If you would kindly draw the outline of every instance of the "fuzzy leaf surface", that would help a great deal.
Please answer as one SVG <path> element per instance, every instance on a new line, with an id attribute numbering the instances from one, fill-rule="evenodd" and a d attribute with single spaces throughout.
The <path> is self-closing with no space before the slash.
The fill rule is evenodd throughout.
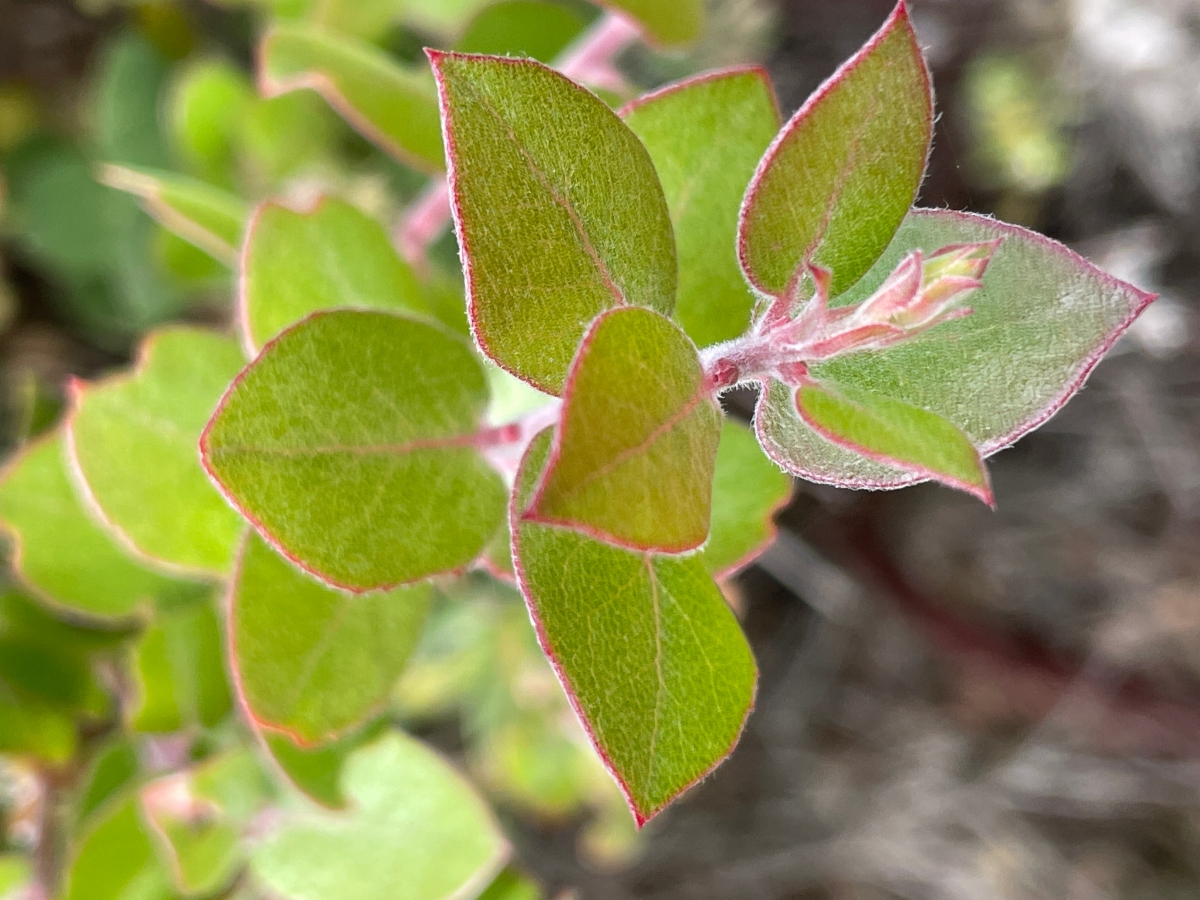
<path id="1" fill-rule="evenodd" d="M 969 304 L 973 312 L 884 351 L 855 354 L 810 367 L 813 377 L 891 398 L 939 415 L 961 429 L 984 457 L 1005 448 L 1052 416 L 1082 384 L 1096 363 L 1153 297 L 1104 273 L 1059 244 L 1021 228 L 972 214 L 918 209 L 911 212 L 884 255 L 861 282 L 831 303 L 838 306 L 859 302 L 880 286 L 906 253 L 918 248 L 930 253 L 948 245 L 1003 239 Z M 796 412 L 789 387 L 772 381 L 761 396 L 755 419 L 760 443 L 781 466 L 808 480 L 852 487 L 894 488 L 923 478 L 865 457 L 827 441 L 802 422 Z"/>
<path id="2" fill-rule="evenodd" d="M 184 728 L 211 727 L 219 723 L 231 709 L 231 701 L 226 677 L 220 625 L 211 603 L 200 602 L 157 616 L 154 624 L 143 633 L 133 651 L 133 674 L 136 687 L 136 695 L 130 709 L 130 726 L 137 731 L 168 734 Z"/>
<path id="3" fill-rule="evenodd" d="M 788 292 L 809 263 L 831 270 L 835 295 L 855 284 L 883 252 L 914 200 L 924 172 L 933 130 L 933 101 L 929 76 L 904 4 L 900 2 L 881 30 L 814 93 L 784 127 L 762 160 L 746 194 L 739 227 L 738 250 L 742 268 L 753 285 L 764 293 L 777 296 Z"/>
<path id="4" fill-rule="evenodd" d="M 195 445 L 226 387 L 243 366 L 242 353 L 233 339 L 197 328 L 173 327 L 152 335 L 143 346 L 136 372 L 92 384 L 75 383 L 75 408 L 68 422 L 68 446 L 72 462 L 86 486 L 86 493 L 106 523 L 138 553 L 187 572 L 223 574 L 229 570 L 244 523 L 213 487 L 201 468 Z"/>
<path id="5" fill-rule="evenodd" d="M 675 84 L 635 101 L 622 111 L 624 121 L 644 143 L 655 165 L 670 211 L 679 257 L 679 283 L 674 316 L 700 347 L 737 337 L 747 330 L 755 299 L 740 270 L 735 254 L 738 216 L 746 186 L 780 126 L 778 108 L 765 70 L 742 68 L 704 75 Z"/>
<path id="6" fill-rule="evenodd" d="M 650 43 L 665 48 L 680 48 L 692 43 L 703 34 L 706 22 L 704 0 L 599 0 L 599 5 L 619 13 L 624 13 L 637 23 Z"/>
<path id="7" fill-rule="evenodd" d="M 261 726 L 283 731 L 305 744 L 325 743 L 341 736 L 377 712 L 388 696 L 418 640 L 430 604 L 431 586 L 421 585 L 358 596 L 322 585 L 289 564 L 254 533 L 247 537 L 233 587 L 230 614 L 232 665 L 245 705 Z"/>
<path id="8" fill-rule="evenodd" d="M 200 442 L 205 465 L 227 496 L 285 556 L 334 586 L 355 591 L 392 587 L 465 566 L 476 557 L 503 521 L 506 490 L 475 444 L 488 396 L 485 374 L 465 341 L 435 324 L 381 312 L 336 311 L 314 314 L 273 341 L 231 387 Z"/>
<path id="9" fill-rule="evenodd" d="M 754 659 L 739 625 L 698 555 L 674 557 L 621 549 L 561 527 L 523 521 L 519 515 L 550 452 L 550 431 L 545 431 L 531 444 L 512 500 L 518 577 L 542 646 L 593 743 L 622 790 L 639 826 L 658 812 L 686 788 L 709 772 L 732 751 L 753 703 L 757 674 Z"/>
<path id="10" fill-rule="evenodd" d="M 412 738 L 391 732 L 354 753 L 343 770 L 344 790 L 352 802 L 348 813 L 333 813 L 312 809 L 300 812 L 256 850 L 251 864 L 259 882 L 273 895 L 285 900 L 392 900 L 400 889 L 406 900 L 439 900 L 475 896 L 492 880 L 508 856 L 508 848 L 488 810 L 464 778 L 439 757 Z"/>
<path id="11" fill-rule="evenodd" d="M 723 423 L 717 455 L 713 483 L 712 517 L 709 537 L 702 554 L 706 569 L 716 578 L 731 574 L 749 563 L 771 543 L 777 533 L 771 516 L 786 503 L 791 491 L 791 480 L 775 463 L 765 456 L 751 431 L 736 421 L 726 419 Z"/>
<path id="12" fill-rule="evenodd" d="M 170 586 L 170 580 L 144 568 L 131 559 L 102 527 L 93 522 L 68 475 L 62 435 L 57 432 L 24 448 L 0 476 L 0 519 L 14 538 L 14 569 L 40 598 L 65 611 L 101 619 L 125 619 L 144 609 L 152 598 Z"/>
<path id="13" fill-rule="evenodd" d="M 720 432 L 721 413 L 709 395 L 706 379 L 693 344 L 676 325 L 651 310 L 624 307 L 601 315 L 586 335 L 571 370 L 565 390 L 563 414 L 546 471 L 526 515 L 541 522 L 575 527 L 599 538 L 638 549 L 680 552 L 698 547 L 708 536 L 714 463 Z"/>
<path id="14" fill-rule="evenodd" d="M 268 98 L 305 87 L 316 91 L 359 132 L 397 160 L 422 171 L 436 173 L 444 168 L 440 125 L 435 94 L 426 77 L 401 67 L 383 52 L 370 45 L 317 28 L 292 25 L 278 25 L 264 37 L 260 49 L 258 78 L 261 91 Z"/>
<path id="15" fill-rule="evenodd" d="M 226 265 L 231 266 L 235 263 L 243 229 L 250 212 L 246 203 L 237 196 L 196 179 L 174 173 L 128 166 L 106 165 L 101 172 L 101 180 L 110 187 L 130 193 L 141 199 L 143 209 L 164 227 Z"/>
<path id="16" fill-rule="evenodd" d="M 326 198 L 309 211 L 301 213 L 270 201 L 259 208 L 251 223 L 244 249 L 238 299 L 243 341 L 253 356 L 282 330 L 318 310 L 347 307 L 423 312 L 427 309 L 420 286 L 408 265 L 398 257 L 381 225 L 345 201 Z"/>
<path id="17" fill-rule="evenodd" d="M 801 385 L 797 390 L 795 400 L 800 417 L 808 426 L 831 442 L 867 457 L 923 477 L 931 478 L 973 494 L 989 504 L 993 500 L 986 471 L 978 452 L 957 426 L 942 417 L 915 406 L 868 392 L 828 383 Z"/>
<path id="18" fill-rule="evenodd" d="M 669 316 L 673 308 L 677 267 L 668 208 L 648 153 L 634 134 L 599 98 L 536 61 L 428 52 L 439 84 L 456 227 L 464 262 L 473 332 L 483 351 L 505 369 L 548 393 L 560 394 L 576 348 L 592 320 L 606 309 L 627 305 L 647 306 Z"/>

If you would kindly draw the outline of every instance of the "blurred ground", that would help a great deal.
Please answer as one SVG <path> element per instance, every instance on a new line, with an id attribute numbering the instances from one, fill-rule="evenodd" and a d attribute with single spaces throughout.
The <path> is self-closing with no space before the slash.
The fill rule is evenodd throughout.
<path id="1" fill-rule="evenodd" d="M 1073 402 L 1050 423 L 992 462 L 999 512 L 944 489 L 925 486 L 887 495 L 798 487 L 777 545 L 739 580 L 746 622 L 763 673 L 758 706 L 734 758 L 652 826 L 640 861 L 621 873 L 598 873 L 575 861 L 576 831 L 510 822 L 523 861 L 551 887 L 578 886 L 581 897 L 778 900 L 1195 898 L 1200 893 L 1200 234 L 1200 0 L 911 0 L 933 66 L 941 114 L 933 163 L 921 203 L 994 213 L 1062 239 L 1112 272 L 1162 296 Z M 790 111 L 885 19 L 892 0 L 791 0 L 782 4 L 768 59 L 785 110 Z M 18 71 L 44 89 L 71 94 L 108 22 L 49 0 L 0 0 L 0 79 Z M 110 363 L 123 351 L 96 347 L 64 327 L 35 275 L 9 260 L 15 322 L 0 346 L 6 370 L 30 358 L 48 383 Z M 729 15 L 762 15 L 760 5 L 727 0 Z"/>

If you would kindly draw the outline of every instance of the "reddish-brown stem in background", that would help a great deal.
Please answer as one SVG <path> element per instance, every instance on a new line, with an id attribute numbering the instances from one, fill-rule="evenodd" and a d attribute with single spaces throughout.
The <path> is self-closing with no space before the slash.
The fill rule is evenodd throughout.
<path id="1" fill-rule="evenodd" d="M 555 68 L 569 79 L 621 94 L 627 89 L 627 82 L 613 64 L 614 58 L 640 35 L 638 29 L 627 17 L 608 11 L 555 61 Z M 401 255 L 420 272 L 427 268 L 426 250 L 451 222 L 450 195 L 445 177 L 439 177 L 430 183 L 404 212 L 395 233 L 395 242 Z"/>

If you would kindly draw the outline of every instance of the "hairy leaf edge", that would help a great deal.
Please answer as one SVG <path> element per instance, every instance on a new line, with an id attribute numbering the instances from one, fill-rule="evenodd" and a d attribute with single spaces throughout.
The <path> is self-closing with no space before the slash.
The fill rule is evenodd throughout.
<path id="1" fill-rule="evenodd" d="M 999 221 L 989 216 L 961 211 L 921 208 L 914 208 L 909 215 L 934 218 L 944 217 L 970 223 L 981 223 L 1027 240 L 1087 271 L 1094 277 L 1115 289 L 1133 296 L 1135 302 L 1130 312 L 1091 353 L 1081 361 L 1074 376 L 1047 406 L 1005 434 L 986 442 L 978 448 L 981 458 L 985 459 L 1009 447 L 1053 417 L 1084 385 L 1093 370 L 1136 319 L 1158 295 L 1144 291 L 1109 274 L 1061 243 L 1018 225 Z M 770 381 L 760 380 L 758 398 L 753 419 L 754 429 L 763 450 L 784 471 L 815 483 L 848 488 L 875 490 L 893 490 L 930 480 L 924 476 L 912 475 L 885 480 L 854 478 L 834 480 L 796 465 L 774 452 L 761 419 L 770 387 Z"/>
<path id="2" fill-rule="evenodd" d="M 774 87 L 768 71 L 764 66 L 753 64 L 746 64 L 710 70 L 668 84 L 642 95 L 627 102 L 617 110 L 618 116 L 624 120 L 626 116 L 648 104 L 696 86 L 742 75 L 752 75 L 759 79 L 766 90 L 775 111 L 777 126 L 782 120 L 782 114 Z"/>
<path id="3" fill-rule="evenodd" d="M 782 127 L 764 153 L 746 189 L 739 213 L 737 229 L 737 253 L 739 264 L 744 276 L 755 292 L 763 296 L 774 296 L 773 292 L 761 284 L 750 270 L 749 253 L 746 231 L 750 209 L 762 181 L 794 130 L 827 95 L 898 27 L 904 26 L 921 64 L 921 70 L 929 98 L 927 123 L 928 131 L 922 180 L 932 152 L 933 124 L 935 116 L 932 77 L 912 27 L 906 0 L 900 0 L 882 25 L 862 48 L 843 63 L 807 98 L 803 104 Z M 797 276 L 806 271 L 803 259 L 797 269 Z M 919 194 L 919 185 L 914 197 Z"/>
<path id="4" fill-rule="evenodd" d="M 544 625 L 536 609 L 519 551 L 519 526 L 523 515 L 517 510 L 517 493 L 514 489 L 510 502 L 510 546 L 516 579 L 539 644 L 592 747 L 621 792 L 639 830 L 683 794 L 710 775 L 727 760 L 739 744 L 747 723 L 756 706 L 759 683 L 758 661 L 754 660 L 755 676 L 749 703 L 738 730 L 724 754 L 715 759 L 711 765 L 657 806 L 644 810 L 638 805 L 630 789 L 599 740 L 585 714 L 569 678 L 555 654 Z M 527 457 L 522 460 L 515 482 L 521 484 Z M 553 527 L 568 531 L 579 531 L 565 526 L 533 522 L 544 527 Z M 652 557 L 654 553 L 644 552 L 645 556 Z"/>
<path id="5" fill-rule="evenodd" d="M 199 443 L 201 464 L 207 476 L 227 503 L 249 522 L 270 546 L 293 565 L 326 586 L 357 595 L 392 590 L 402 586 L 419 583 L 437 575 L 459 575 L 469 569 L 477 557 L 460 566 L 406 581 L 361 587 L 343 584 L 318 571 L 281 544 L 272 532 L 254 515 L 247 510 L 226 488 L 214 470 L 209 459 L 208 439 L 213 425 L 224 410 L 230 398 L 249 372 L 276 343 L 313 319 L 347 311 L 365 312 L 414 321 L 440 328 L 458 341 L 463 339 L 438 323 L 415 315 L 377 309 L 361 309 L 339 308 L 317 310 L 293 324 L 265 343 L 258 356 L 244 367 L 226 389 L 203 431 Z"/>
<path id="6" fill-rule="evenodd" d="M 567 418 L 566 412 L 572 399 L 579 370 L 599 328 L 610 315 L 629 307 L 614 307 L 599 314 L 589 325 L 570 365 L 564 385 L 562 414 L 559 425 L 556 429 L 546 463 L 521 520 L 533 524 L 558 526 L 572 530 L 609 545 L 632 551 L 684 556 L 701 552 L 707 543 L 708 533 L 700 543 L 671 547 L 641 545 L 616 537 L 598 528 L 576 521 L 545 516 L 533 511 L 540 505 L 551 473 L 561 458 L 563 441 Z M 703 403 L 712 402 L 721 418 L 725 414 L 712 399 L 702 369 L 700 388 L 690 401 L 687 408 L 663 435 L 679 425 Z M 671 324 L 692 344 L 674 320 L 668 319 Z M 656 311 L 643 307 L 639 307 L 657 315 Z"/>

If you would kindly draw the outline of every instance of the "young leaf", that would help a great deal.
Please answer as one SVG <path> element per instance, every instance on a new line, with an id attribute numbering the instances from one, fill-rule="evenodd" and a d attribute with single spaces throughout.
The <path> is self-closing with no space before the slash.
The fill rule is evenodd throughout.
<path id="1" fill-rule="evenodd" d="M 635 20 L 650 43 L 665 48 L 678 48 L 693 43 L 703 34 L 706 22 L 704 0 L 598 0 L 598 4 L 616 12 L 625 14 Z"/>
<path id="2" fill-rule="evenodd" d="M 418 73 L 401 68 L 384 53 L 370 45 L 316 28 L 292 25 L 278 25 L 264 37 L 260 47 L 258 73 L 260 91 L 268 98 L 306 87 L 317 92 L 360 133 L 403 164 L 434 174 L 444 168 L 437 103 L 430 85 Z"/>
<path id="3" fill-rule="evenodd" d="M 255 534 L 248 535 L 232 587 L 229 621 L 232 671 L 246 708 L 261 726 L 286 733 L 301 744 L 327 743 L 354 728 L 376 712 L 386 700 L 419 637 L 430 603 L 431 587 L 422 585 L 358 597 L 320 584 L 292 567 Z"/>
<path id="4" fill-rule="evenodd" d="M 252 219 L 244 245 L 238 299 L 238 314 L 244 343 L 251 356 L 286 327 L 321 309 L 350 307 L 421 312 L 427 310 L 420 287 L 410 268 L 398 257 L 381 225 L 348 203 L 326 197 L 307 212 L 298 212 L 272 202 L 261 205 Z"/>
<path id="5" fill-rule="evenodd" d="M 546 392 L 560 394 L 573 354 L 590 322 L 603 310 L 626 305 L 642 305 L 669 315 L 673 309 L 677 267 L 668 210 L 651 161 L 641 142 L 601 100 L 556 72 L 534 61 L 428 52 L 439 84 L 454 216 L 466 274 L 469 312 L 479 347 L 500 366 Z"/>
<path id="6" fill-rule="evenodd" d="M 987 473 L 978 452 L 967 437 L 951 422 L 927 410 L 865 391 L 829 383 L 802 384 L 797 390 L 795 401 L 801 420 L 827 440 L 861 455 L 922 477 L 930 478 L 973 494 L 986 503 L 993 504 L 993 498 Z"/>
<path id="7" fill-rule="evenodd" d="M 466 27 L 455 48 L 458 52 L 472 54 L 490 54 L 515 57 L 529 57 L 550 65 L 579 35 L 585 26 L 585 21 L 577 11 L 557 3 L 540 0 L 502 0 L 481 9 Z"/>
<path id="8" fill-rule="evenodd" d="M 337 311 L 314 314 L 275 339 L 231 386 L 200 442 L 205 467 L 226 495 L 282 554 L 332 585 L 355 592 L 392 587 L 463 567 L 475 559 L 502 522 L 506 488 L 480 452 L 480 421 L 489 397 L 484 372 L 465 342 L 438 325 L 381 312 Z"/>
<path id="9" fill-rule="evenodd" d="M 855 288 L 832 301 L 842 307 L 863 300 L 879 287 L 907 253 L 919 248 L 930 254 L 949 245 L 1002 239 L 970 304 L 974 311 L 884 351 L 854 354 L 809 367 L 813 378 L 867 391 L 911 405 L 947 419 L 964 432 L 983 458 L 1008 446 L 1052 416 L 1083 383 L 1094 366 L 1153 297 L 1103 273 L 1061 245 L 1018 227 L 973 214 L 917 209 L 909 215 L 886 252 Z M 852 487 L 892 488 L 922 480 L 921 476 L 867 458 L 823 439 L 799 419 L 789 387 L 773 380 L 764 388 L 756 414 L 756 431 L 765 450 L 784 468 L 809 480 Z"/>
<path id="10" fill-rule="evenodd" d="M 173 173 L 127 166 L 104 165 L 98 179 L 109 187 L 135 195 L 141 199 L 143 209 L 164 227 L 228 266 L 235 264 L 243 228 L 250 213 L 247 205 L 239 198 L 199 180 Z"/>
<path id="11" fill-rule="evenodd" d="M 494 878 L 508 856 L 508 848 L 490 814 L 467 782 L 446 763 L 411 737 L 391 732 L 352 755 L 343 772 L 344 788 L 353 804 L 348 812 L 332 813 L 313 809 L 300 812 L 256 850 L 251 864 L 258 880 L 271 895 L 286 900 L 389 900 L 399 892 L 408 900 L 441 900 L 474 897 Z"/>
<path id="12" fill-rule="evenodd" d="M 636 549 L 679 552 L 697 548 L 708 536 L 714 466 L 722 416 L 712 398 L 694 346 L 675 324 L 648 309 L 620 308 L 600 315 L 585 336 L 567 379 L 562 418 L 544 475 L 524 517 L 537 522 L 570 526 L 600 539 Z"/>
<path id="13" fill-rule="evenodd" d="M 783 128 L 762 160 L 746 193 L 738 233 L 738 253 L 743 269 L 752 284 L 763 293 L 776 296 L 790 294 L 810 263 L 832 271 L 834 296 L 853 285 L 883 252 L 914 200 L 924 172 L 932 135 L 933 103 L 929 76 L 903 0 L 879 32 L 819 88 Z"/>
<path id="14" fill-rule="evenodd" d="M 244 523 L 212 487 L 200 466 L 195 444 L 226 387 L 243 366 L 242 355 L 235 340 L 197 328 L 173 327 L 152 334 L 142 346 L 136 371 L 92 384 L 73 382 L 74 407 L 66 425 L 67 449 L 86 500 L 133 552 L 172 569 L 199 574 L 227 573 Z"/>
<path id="15" fill-rule="evenodd" d="M 159 615 L 154 623 L 140 638 L 133 652 L 133 674 L 138 688 L 130 710 L 130 725 L 134 730 L 153 733 L 175 732 L 185 728 L 211 727 L 219 723 L 229 711 L 231 705 L 223 658 L 220 625 L 210 602 L 200 602 L 172 612 Z"/>
<path id="16" fill-rule="evenodd" d="M 269 795 L 269 786 L 251 753 L 244 749 L 237 749 L 208 759 L 189 770 L 170 774 L 151 782 L 141 789 L 140 797 L 143 814 L 177 890 L 186 897 L 207 897 L 216 894 L 232 882 L 245 860 L 241 838 L 243 829 Z"/>
<path id="17" fill-rule="evenodd" d="M 170 878 L 159 861 L 139 814 L 136 794 L 128 794 L 111 801 L 103 807 L 78 839 L 67 873 L 65 886 L 59 896 L 64 900 L 137 900 L 170 898 Z"/>
<path id="18" fill-rule="evenodd" d="M 746 566 L 772 542 L 776 532 L 772 515 L 786 504 L 791 492 L 791 479 L 763 454 L 751 430 L 728 418 L 723 424 L 717 455 L 713 483 L 712 518 L 710 534 L 702 555 L 706 569 L 716 578 L 724 577 Z"/>
<path id="19" fill-rule="evenodd" d="M 522 520 L 520 513 L 550 452 L 550 431 L 545 431 L 530 445 L 513 498 L 512 513 L 518 576 L 541 645 L 599 754 L 620 786 L 639 826 L 653 816 L 685 789 L 708 773 L 732 751 L 753 703 L 757 674 L 753 657 L 737 622 L 698 555 L 675 557 L 630 551 L 604 544 L 578 532 Z"/>
<path id="20" fill-rule="evenodd" d="M 632 102 L 621 111 L 622 118 L 647 147 L 661 181 L 672 219 L 679 257 L 679 284 L 674 316 L 700 347 L 737 337 L 747 330 L 755 298 L 746 284 L 731 248 L 736 245 L 738 215 L 745 187 L 780 125 L 778 108 L 766 72 L 758 67 L 711 72 L 670 86 Z"/>
<path id="21" fill-rule="evenodd" d="M 126 555 L 100 526 L 93 522 L 68 477 L 62 437 L 57 431 L 23 449 L 0 475 L 0 520 L 11 532 L 14 547 L 13 568 L 39 598 L 64 611 L 102 620 L 126 619 L 143 610 L 150 600 L 170 585 L 169 579 L 144 569 Z"/>

